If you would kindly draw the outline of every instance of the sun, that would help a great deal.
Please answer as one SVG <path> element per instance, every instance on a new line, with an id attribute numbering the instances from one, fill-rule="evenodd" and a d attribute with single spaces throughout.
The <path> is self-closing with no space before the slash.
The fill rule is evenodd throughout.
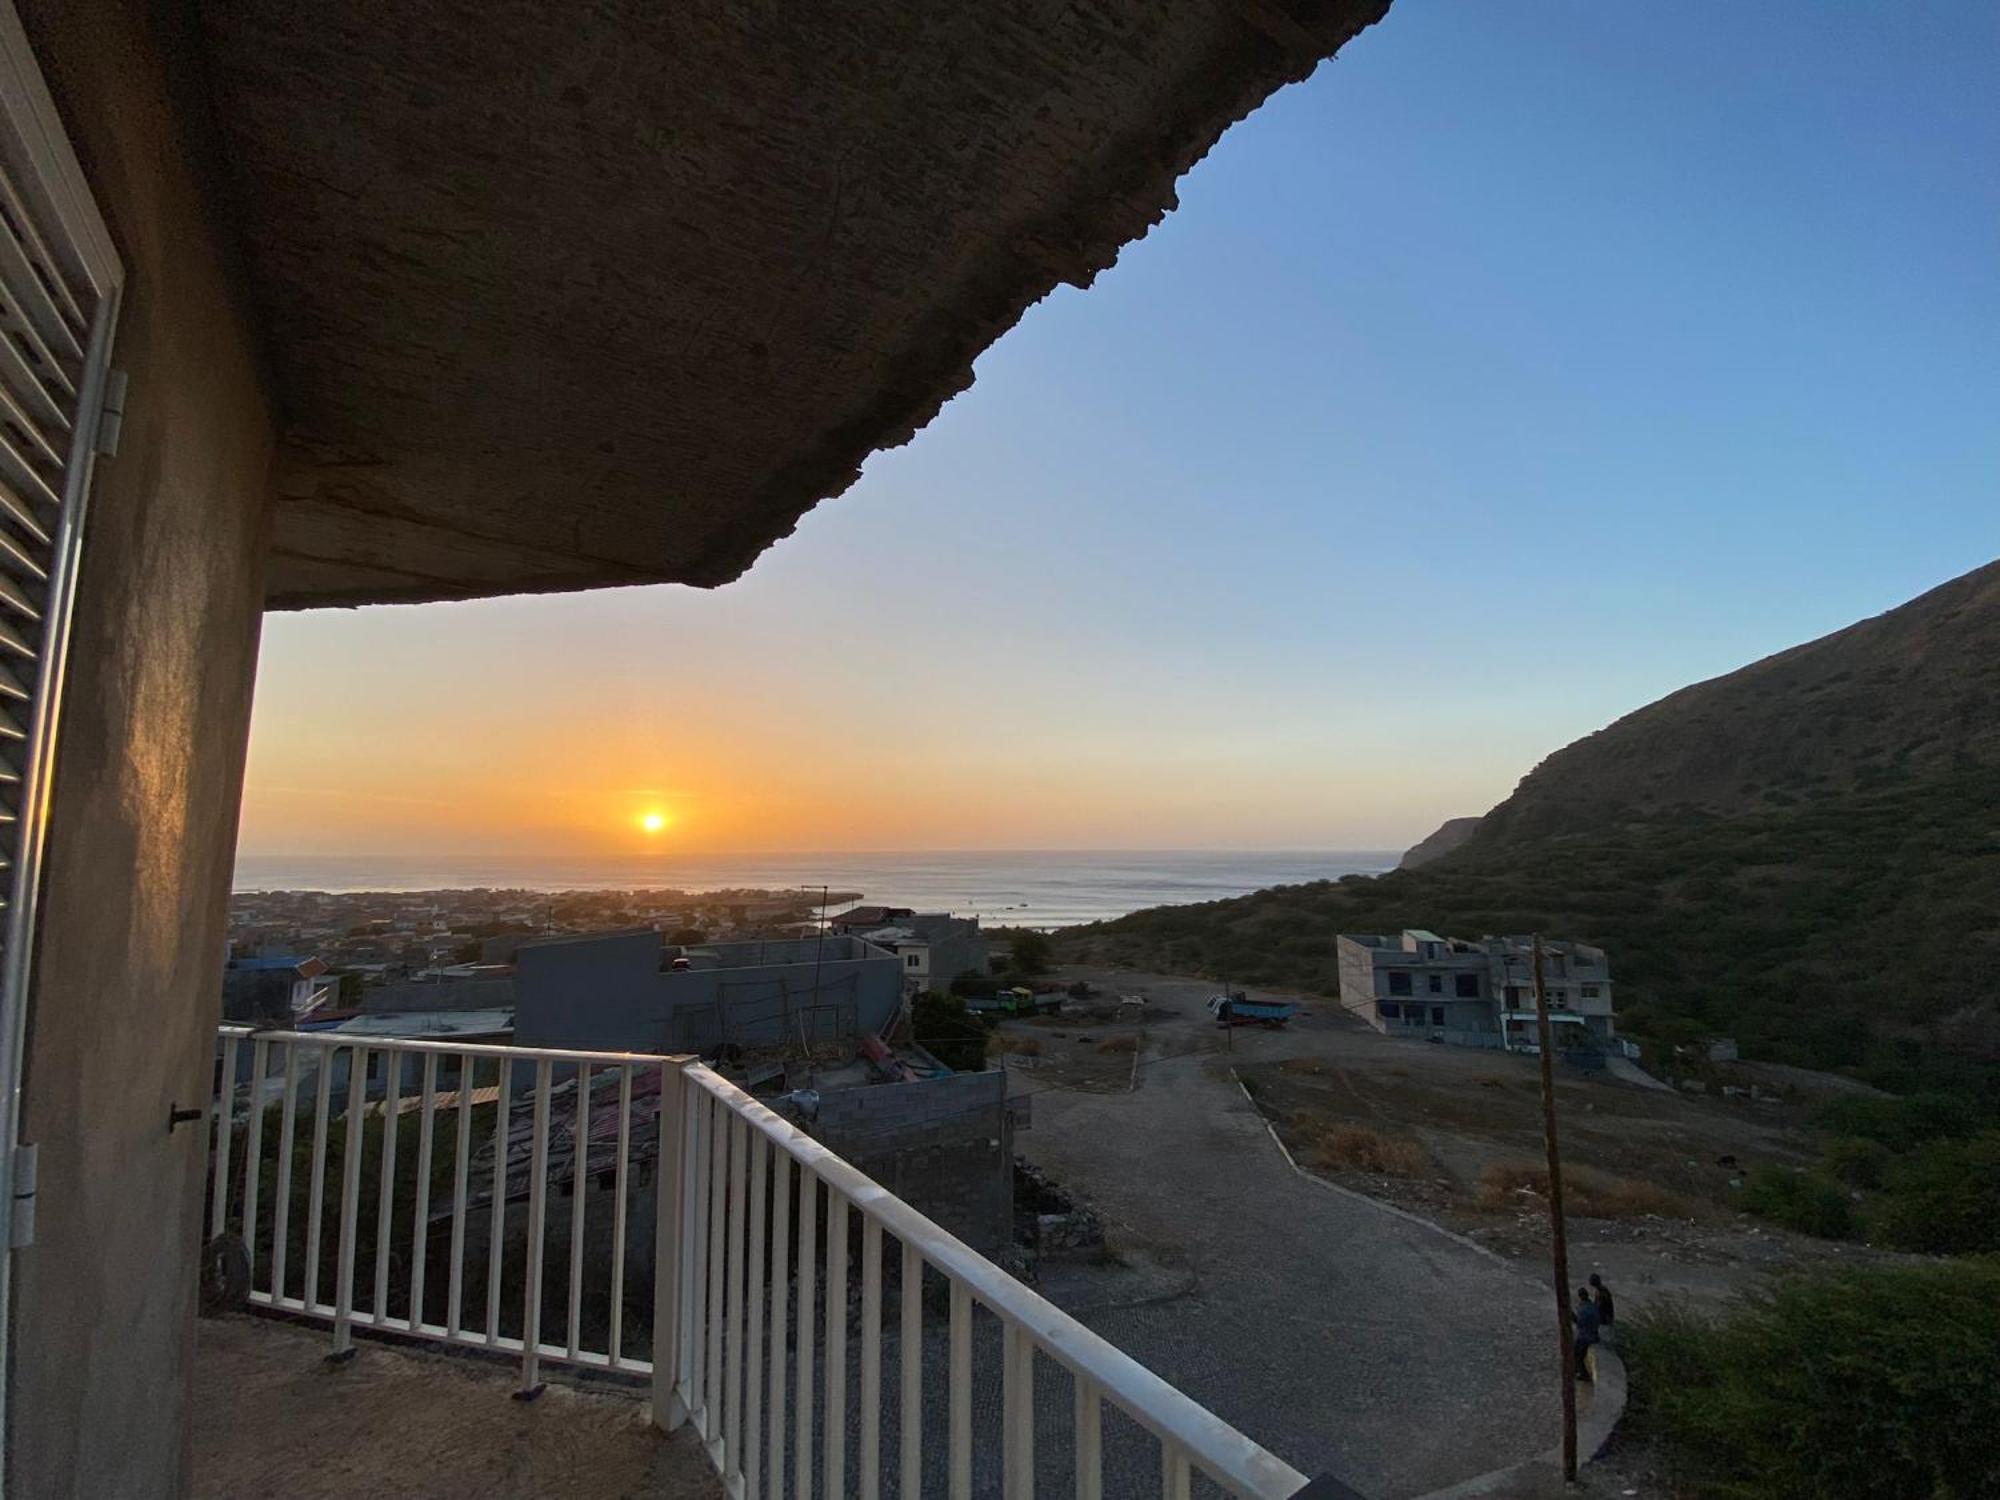
<path id="1" fill-rule="evenodd" d="M 638 819 L 640 828 L 649 835 L 661 833 L 669 824 L 670 819 L 666 813 L 656 810 L 644 812 Z"/>

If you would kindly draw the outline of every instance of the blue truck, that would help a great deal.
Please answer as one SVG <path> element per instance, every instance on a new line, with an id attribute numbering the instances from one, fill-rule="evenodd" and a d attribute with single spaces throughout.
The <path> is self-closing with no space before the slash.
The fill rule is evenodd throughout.
<path id="1" fill-rule="evenodd" d="M 1283 1027 L 1296 1013 L 1299 1006 L 1294 1002 L 1250 1000 L 1241 992 L 1214 996 L 1208 1001 L 1208 1009 L 1220 1026 L 1260 1025 L 1272 1029 Z"/>

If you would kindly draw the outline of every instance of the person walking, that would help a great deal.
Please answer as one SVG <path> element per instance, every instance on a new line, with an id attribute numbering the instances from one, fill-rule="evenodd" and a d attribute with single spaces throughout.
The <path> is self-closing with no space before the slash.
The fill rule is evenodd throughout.
<path id="1" fill-rule="evenodd" d="M 1588 1382 L 1592 1379 L 1586 1364 L 1586 1355 L 1589 1348 L 1599 1342 L 1599 1314 L 1588 1287 L 1579 1287 L 1577 1291 L 1577 1305 L 1574 1316 L 1573 1364 L 1577 1381 Z"/>
<path id="2" fill-rule="evenodd" d="M 1597 1272 L 1589 1276 L 1589 1285 L 1592 1291 L 1598 1319 L 1600 1338 L 1607 1344 L 1614 1342 L 1615 1303 L 1612 1293 Z"/>

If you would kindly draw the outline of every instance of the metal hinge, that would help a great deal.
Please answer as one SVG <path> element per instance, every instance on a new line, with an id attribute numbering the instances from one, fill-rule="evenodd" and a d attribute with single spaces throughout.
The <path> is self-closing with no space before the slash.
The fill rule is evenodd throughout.
<path id="1" fill-rule="evenodd" d="M 115 457 L 119 446 L 128 387 L 128 377 L 126 371 L 114 369 L 107 372 L 103 399 L 99 414 L 95 450 L 100 457 Z"/>
<path id="2" fill-rule="evenodd" d="M 27 1248 L 34 1243 L 36 1226 L 36 1199 L 38 1180 L 38 1145 L 24 1144 L 15 1147 L 13 1159 L 13 1198 L 10 1222 L 9 1246 L 13 1249 Z"/>

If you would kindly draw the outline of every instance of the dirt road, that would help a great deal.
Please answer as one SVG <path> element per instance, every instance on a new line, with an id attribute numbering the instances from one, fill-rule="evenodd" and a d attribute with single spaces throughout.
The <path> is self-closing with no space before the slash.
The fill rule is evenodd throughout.
<path id="1" fill-rule="evenodd" d="M 1025 1155 L 1091 1200 L 1111 1224 L 1112 1238 L 1187 1264 L 1192 1288 L 1178 1299 L 1088 1316 L 1096 1330 L 1302 1470 L 1333 1475 L 1383 1500 L 1414 1495 L 1526 1457 L 1554 1441 L 1557 1403 L 1549 1294 L 1537 1281 L 1435 1230 L 1302 1178 L 1289 1167 L 1218 1053 L 1219 1034 L 1197 1015 L 1207 985 L 1148 978 L 1146 992 L 1179 1014 L 1150 1026 L 1136 1091 L 1124 1093 L 1043 1092 L 1036 1100 L 1034 1126 L 1020 1138 Z M 1286 1055 L 1299 1044 L 1296 1035 L 1237 1032 L 1234 1062 Z"/>

